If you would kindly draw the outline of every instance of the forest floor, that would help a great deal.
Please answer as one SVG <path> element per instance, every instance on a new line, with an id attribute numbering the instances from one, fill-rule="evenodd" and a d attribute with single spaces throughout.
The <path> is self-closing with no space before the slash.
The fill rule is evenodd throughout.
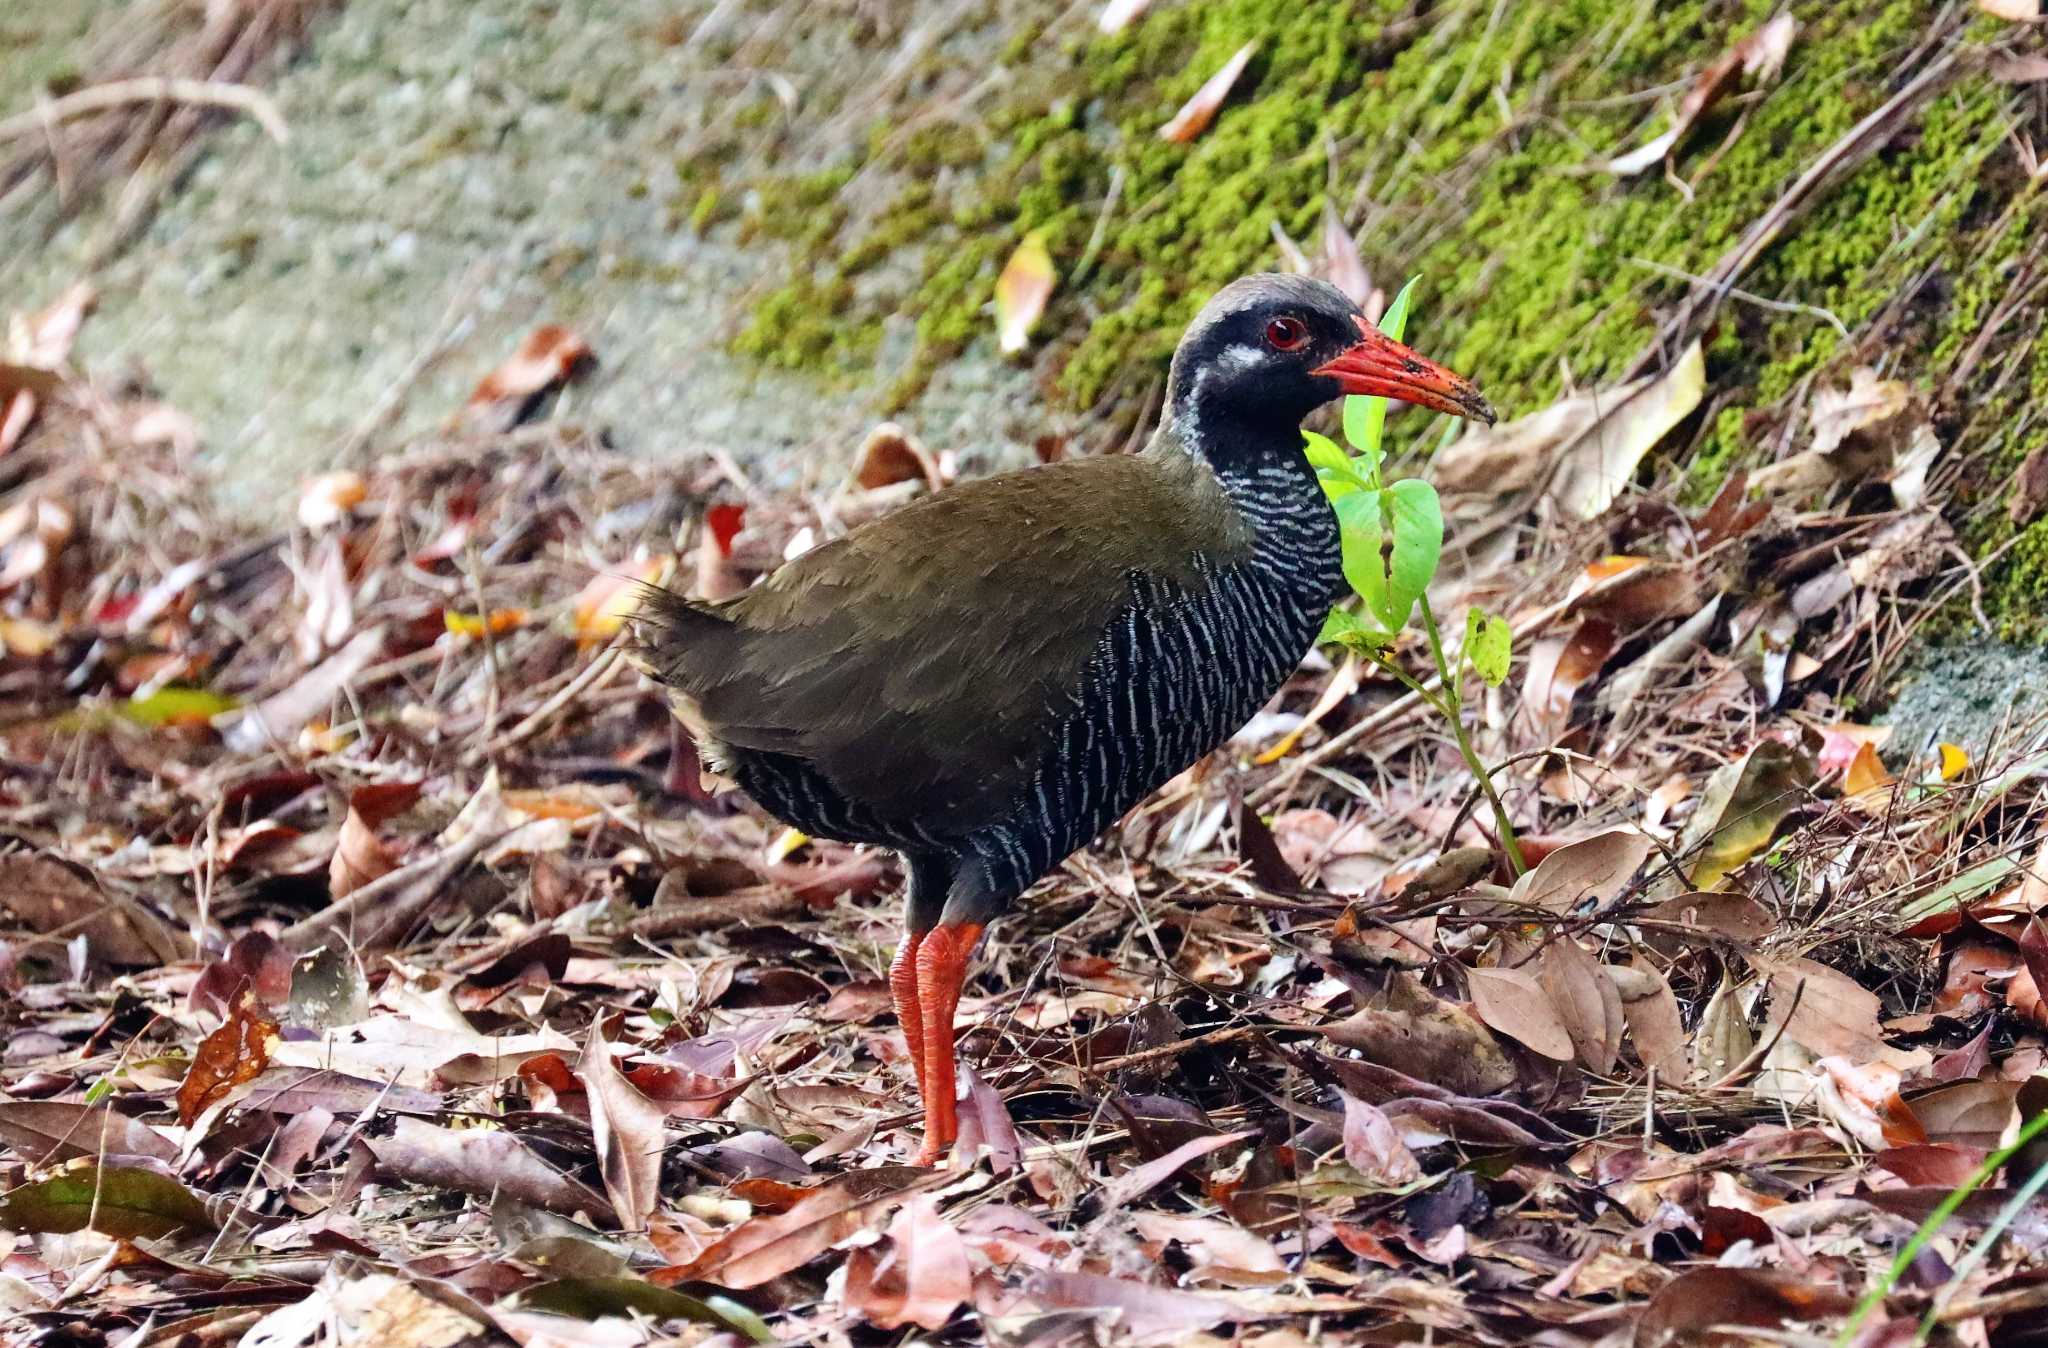
<path id="1" fill-rule="evenodd" d="M 1664 438 L 1707 419 L 1714 370 L 1681 328 L 1637 383 L 1574 387 L 1501 426 L 1395 462 L 1434 481 L 1452 528 L 1432 604 L 1497 610 L 1515 633 L 1512 672 L 1466 708 L 1532 869 L 1517 877 L 1448 730 L 1373 666 L 1320 651 L 1247 728 L 1039 885 L 987 938 L 962 1011 L 964 1138 L 949 1168 L 918 1169 L 915 1095 L 883 978 L 899 927 L 891 858 L 788 834 L 741 797 L 708 791 L 661 695 L 622 656 L 634 581 L 729 595 L 821 538 L 961 476 L 958 458 L 876 436 L 841 478 L 764 472 L 726 452 L 664 463 L 617 448 L 580 390 L 607 367 L 604 328 L 507 329 L 484 377 L 409 385 L 406 419 L 365 408 L 349 459 L 289 480 L 260 513 L 222 499 L 203 423 L 157 387 L 73 359 L 100 318 L 83 286 L 12 308 L 0 395 L 0 1336 L 33 1345 L 801 1342 L 1665 1344 L 1728 1328 L 1757 1342 L 2020 1343 L 2047 1338 L 2048 924 L 2048 724 L 2016 687 L 1958 517 L 1974 483 L 1938 373 L 1879 360 L 1816 370 L 1761 433 L 1773 454 L 1702 492 Z M 1943 623 L 1942 673 L 1988 694 L 1880 706 L 1928 621 Z M 2048 498 L 2033 457 L 2013 472 L 2013 527 Z M 1987 338 L 1973 372 L 2030 367 Z M 1357 286 L 1334 233 L 1313 264 Z M 2018 294 L 2040 262 L 2022 248 L 2002 271 Z M 2037 32 L 1998 57 L 2043 59 Z"/>

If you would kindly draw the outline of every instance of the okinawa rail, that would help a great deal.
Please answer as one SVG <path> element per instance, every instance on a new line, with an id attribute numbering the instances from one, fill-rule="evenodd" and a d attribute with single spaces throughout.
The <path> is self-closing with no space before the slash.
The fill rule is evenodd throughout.
<path id="1" fill-rule="evenodd" d="M 637 614 L 638 662 L 668 688 L 707 765 L 804 834 L 898 850 L 907 870 L 906 928 L 888 977 L 918 1081 L 926 1125 L 920 1165 L 945 1157 L 957 1135 L 954 1021 L 970 954 L 985 927 L 1031 884 L 1157 788 L 1221 744 L 1268 701 L 1304 656 L 1343 587 L 1339 527 L 1303 449 L 1300 420 L 1343 394 L 1379 395 L 1491 423 L 1494 413 L 1470 382 L 1378 332 L 1338 288 L 1306 277 L 1255 274 L 1226 286 L 1198 314 L 1174 354 L 1162 423 L 1141 453 L 1067 460 L 963 484 L 917 500 L 800 555 L 733 600 L 710 603 L 655 589 Z"/>

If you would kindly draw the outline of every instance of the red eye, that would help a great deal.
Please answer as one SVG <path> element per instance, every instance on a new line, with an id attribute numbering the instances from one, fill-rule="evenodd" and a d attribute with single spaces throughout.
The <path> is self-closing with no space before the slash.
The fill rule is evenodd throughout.
<path id="1" fill-rule="evenodd" d="M 1305 345 L 1308 339 L 1308 332 L 1304 323 L 1293 317 L 1280 317 L 1269 322 L 1265 335 L 1270 346 L 1279 351 L 1294 351 Z"/>

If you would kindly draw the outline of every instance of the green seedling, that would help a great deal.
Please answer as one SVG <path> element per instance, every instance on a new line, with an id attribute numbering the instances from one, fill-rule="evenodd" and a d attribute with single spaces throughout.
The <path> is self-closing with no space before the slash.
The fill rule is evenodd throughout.
<path id="1" fill-rule="evenodd" d="M 1487 767 L 1479 760 L 1464 722 L 1461 688 L 1467 668 L 1489 686 L 1499 686 L 1509 673 L 1513 639 L 1505 619 L 1475 607 L 1467 612 L 1464 639 L 1454 656 L 1447 653 L 1426 591 L 1440 564 L 1444 532 L 1442 509 L 1434 486 L 1418 478 L 1383 482 L 1383 438 L 1387 398 L 1350 396 L 1343 407 L 1343 433 L 1354 454 L 1315 432 L 1304 432 L 1307 455 L 1339 521 L 1345 578 L 1361 602 L 1357 613 L 1345 606 L 1332 611 L 1317 640 L 1346 647 L 1408 687 L 1444 720 L 1492 810 L 1500 841 L 1517 875 L 1525 869 L 1516 834 Z M 1393 654 L 1395 643 L 1417 614 L 1439 677 L 1434 688 L 1410 675 Z M 1379 327 L 1389 336 L 1401 340 L 1415 284 L 1411 279 L 1389 307 Z"/>

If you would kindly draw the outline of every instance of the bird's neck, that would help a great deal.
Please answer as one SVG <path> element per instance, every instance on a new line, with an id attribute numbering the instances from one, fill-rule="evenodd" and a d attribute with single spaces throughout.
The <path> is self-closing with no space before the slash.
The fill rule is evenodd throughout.
<path id="1" fill-rule="evenodd" d="M 1299 425 L 1246 422 L 1227 417 L 1174 414 L 1162 424 L 1149 452 L 1184 456 L 1215 481 L 1229 507 L 1251 535 L 1251 561 L 1308 595 L 1334 597 L 1342 581 L 1340 538 L 1336 518 L 1305 454 Z"/>

